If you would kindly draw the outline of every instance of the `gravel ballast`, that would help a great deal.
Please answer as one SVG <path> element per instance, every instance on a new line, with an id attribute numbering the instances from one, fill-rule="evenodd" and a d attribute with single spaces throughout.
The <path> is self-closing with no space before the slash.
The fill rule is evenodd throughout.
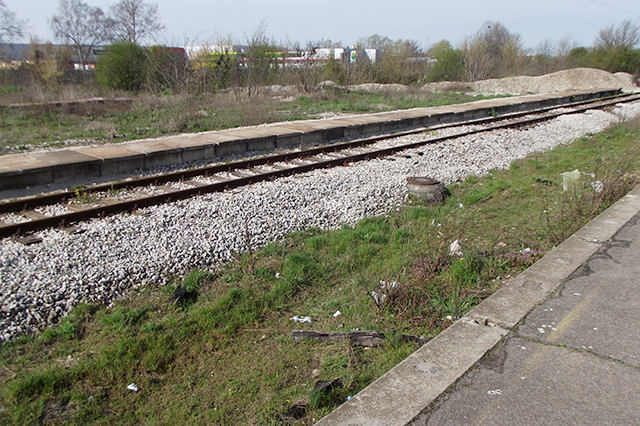
<path id="1" fill-rule="evenodd" d="M 569 143 L 589 133 L 596 133 L 619 121 L 640 115 L 640 102 L 618 106 L 610 112 L 596 110 L 564 116 L 524 129 L 507 129 L 455 139 L 406 151 L 397 156 L 352 164 L 346 167 L 320 170 L 150 208 L 134 214 L 122 214 L 79 224 L 84 233 L 71 235 L 59 230 L 49 230 L 38 233 L 43 243 L 26 246 L 9 239 L 0 240 L 0 342 L 58 322 L 74 306 L 80 303 L 109 303 L 133 289 L 152 283 L 165 283 L 172 275 L 183 274 L 193 267 L 212 269 L 231 258 L 232 252 L 243 252 L 247 247 L 245 228 L 249 229 L 253 248 L 281 239 L 289 232 L 315 226 L 325 229 L 336 229 L 343 223 L 353 224 L 362 218 L 386 213 L 390 209 L 403 203 L 406 197 L 406 178 L 412 176 L 431 176 L 447 184 L 464 179 L 469 175 L 483 175 L 494 169 L 506 169 L 513 160 Z M 412 135 L 403 140 L 418 140 L 425 135 Z"/>

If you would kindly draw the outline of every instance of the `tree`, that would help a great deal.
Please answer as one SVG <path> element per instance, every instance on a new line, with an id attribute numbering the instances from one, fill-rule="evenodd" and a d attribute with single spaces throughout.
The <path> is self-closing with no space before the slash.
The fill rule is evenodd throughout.
<path id="1" fill-rule="evenodd" d="M 421 78 L 422 74 L 420 58 L 423 54 L 422 50 L 419 44 L 416 40 L 408 40 L 398 39 L 385 47 L 385 50 L 381 53 L 376 53 L 378 73 L 377 81 L 384 83 L 397 83 L 408 84 L 413 83 Z"/>
<path id="2" fill-rule="evenodd" d="M 141 0 L 122 0 L 110 8 L 111 13 L 114 21 L 113 29 L 114 37 L 119 40 L 137 44 L 143 40 L 150 38 L 155 38 L 164 28 L 159 15 L 157 4 L 148 4 Z"/>
<path id="3" fill-rule="evenodd" d="M 41 43 L 36 39 L 32 39 L 25 56 L 27 60 L 25 66 L 34 81 L 50 90 L 54 90 L 58 88 L 65 70 L 69 68 L 71 61 L 71 52 L 69 48 L 55 49 L 51 43 Z"/>
<path id="4" fill-rule="evenodd" d="M 429 81 L 459 81 L 463 79 L 464 73 L 464 55 L 461 50 L 453 48 L 448 40 L 442 40 L 435 44 L 429 49 L 429 53 L 435 61 L 429 73 Z"/>
<path id="5" fill-rule="evenodd" d="M 96 65 L 96 78 L 99 83 L 105 87 L 138 92 L 144 82 L 145 66 L 145 53 L 143 49 L 134 43 L 126 42 L 117 42 L 108 47 L 107 51 Z"/>
<path id="6" fill-rule="evenodd" d="M 26 25 L 26 21 L 22 20 L 17 20 L 14 12 L 13 12 L 5 5 L 4 0 L 0 0 L 0 43 L 4 43 L 16 39 L 22 38 L 24 35 L 24 28 Z"/>
<path id="7" fill-rule="evenodd" d="M 607 49 L 634 49 L 640 42 L 640 25 L 629 20 L 625 20 L 616 27 L 612 26 L 601 29 L 593 44 L 596 49 L 600 48 Z"/>
<path id="8" fill-rule="evenodd" d="M 601 30 L 596 38 L 591 55 L 593 66 L 612 72 L 617 72 L 621 71 L 636 74 L 640 73 L 640 49 L 636 49 L 640 43 L 640 25 L 629 20 L 627 20 L 616 26 L 607 27 Z"/>
<path id="9" fill-rule="evenodd" d="M 187 68 L 186 59 L 179 51 L 163 46 L 152 46 L 146 50 L 145 67 L 145 86 L 152 91 L 157 92 L 168 90 L 175 92 L 179 92 L 185 89 L 185 85 L 187 78 Z"/>
<path id="10" fill-rule="evenodd" d="M 275 52 L 279 50 L 274 41 L 266 35 L 266 24 L 262 21 L 252 35 L 247 41 L 247 50 L 243 54 L 242 71 L 239 75 L 243 85 L 246 89 L 249 97 L 256 95 L 260 90 L 261 86 L 270 84 L 277 73 L 278 66 Z"/>
<path id="11" fill-rule="evenodd" d="M 488 78 L 497 78 L 520 73 L 525 58 L 521 35 L 512 33 L 499 22 L 486 22 L 480 30 L 473 36 L 466 39 L 463 43 L 463 49 L 465 53 L 465 62 L 467 70 L 467 78 L 471 81 Z"/>
<path id="12" fill-rule="evenodd" d="M 103 43 L 108 40 L 111 23 L 100 8 L 91 6 L 79 0 L 60 0 L 57 14 L 53 16 L 50 22 L 51 28 L 56 38 L 62 41 L 69 42 L 73 45 L 81 64 L 85 65 L 89 54 L 93 46 Z"/>

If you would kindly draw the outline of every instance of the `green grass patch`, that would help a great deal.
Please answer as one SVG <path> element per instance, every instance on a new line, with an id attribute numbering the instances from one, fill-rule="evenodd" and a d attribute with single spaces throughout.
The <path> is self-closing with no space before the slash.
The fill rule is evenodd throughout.
<path id="1" fill-rule="evenodd" d="M 92 105 L 72 110 L 66 107 L 44 109 L 39 107 L 6 109 L 0 118 L 0 153 L 13 153 L 33 147 L 63 147 L 70 143 L 85 144 L 108 143 L 178 134 L 218 130 L 274 122 L 315 118 L 318 114 L 326 112 L 347 113 L 366 113 L 418 107 L 436 106 L 473 101 L 480 98 L 454 93 L 433 94 L 417 91 L 413 94 L 407 95 L 360 92 L 330 92 L 298 97 L 294 102 L 283 102 L 267 94 L 247 99 L 233 93 L 224 93 L 204 95 L 140 95 L 131 103 L 116 104 L 108 107 Z M 14 90 L 6 86 L 4 90 Z"/>
<path id="2" fill-rule="evenodd" d="M 636 120 L 561 148 L 515 162 L 509 170 L 497 171 L 450 186 L 451 198 L 440 206 L 427 206 L 416 200 L 386 214 L 328 232 L 315 228 L 293 233 L 284 240 L 242 255 L 213 273 L 196 270 L 165 286 L 149 286 L 110 306 L 79 305 L 59 325 L 33 336 L 0 345 L 0 408 L 0 423 L 10 425 L 46 423 L 75 424 L 281 424 L 288 409 L 299 401 L 308 401 L 306 412 L 295 424 L 311 424 L 379 377 L 415 350 L 417 345 L 400 340 L 402 334 L 433 337 L 466 312 L 630 190 L 638 180 L 640 125 Z M 385 334 L 386 344 L 368 349 L 342 342 L 291 341 L 292 329 L 326 330 L 371 329 Z M 577 168 L 586 173 L 571 190 L 563 192 L 560 173 Z M 327 392 L 313 391 L 317 382 L 339 380 L 343 383 Z M 180 304 L 174 297 L 180 288 L 198 295 Z M 311 324 L 293 323 L 293 316 L 311 316 Z M 604 191 L 596 194 L 591 185 L 596 180 L 603 182 Z M 462 245 L 459 253 L 449 253 L 454 239 Z M 126 389 L 131 382 L 139 387 L 138 393 Z"/>

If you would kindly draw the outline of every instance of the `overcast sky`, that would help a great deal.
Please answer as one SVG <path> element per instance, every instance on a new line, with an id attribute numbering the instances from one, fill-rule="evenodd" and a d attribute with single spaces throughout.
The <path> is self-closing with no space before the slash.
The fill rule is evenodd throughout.
<path id="1" fill-rule="evenodd" d="M 590 46 L 600 29 L 629 19 L 640 24 L 640 1 L 636 0 L 456 0 L 383 0 L 240 0 L 236 2 L 203 0 L 157 0 L 159 11 L 166 28 L 161 41 L 178 46 L 214 41 L 221 36 L 231 35 L 236 43 L 244 43 L 263 20 L 266 24 L 266 34 L 278 41 L 298 42 L 303 46 L 309 41 L 325 38 L 346 46 L 354 44 L 359 38 L 377 34 L 394 39 L 416 39 L 424 48 L 444 38 L 455 44 L 478 30 L 485 21 L 499 21 L 512 32 L 520 34 L 526 47 L 534 47 L 546 39 L 555 41 L 568 36 L 583 46 Z M 48 21 L 58 8 L 58 0 L 5 0 L 5 4 L 21 19 L 28 19 L 30 34 L 42 40 L 53 40 Z M 101 7 L 106 11 L 116 0 L 87 0 L 88 5 Z"/>

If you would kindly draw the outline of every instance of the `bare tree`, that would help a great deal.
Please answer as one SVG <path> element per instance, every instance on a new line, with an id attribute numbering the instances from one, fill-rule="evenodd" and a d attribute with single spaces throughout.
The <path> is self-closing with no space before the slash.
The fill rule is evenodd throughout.
<path id="1" fill-rule="evenodd" d="M 594 42 L 594 47 L 598 48 L 611 49 L 619 48 L 626 49 L 634 49 L 640 42 L 640 25 L 629 20 L 625 20 L 616 27 L 612 26 L 604 28 L 600 31 Z"/>
<path id="2" fill-rule="evenodd" d="M 165 28 L 161 21 L 158 9 L 157 4 L 150 4 L 146 3 L 142 0 L 122 0 L 110 8 L 114 24 L 113 30 L 115 38 L 136 44 L 145 39 L 151 38 L 152 39 L 160 33 Z"/>
<path id="3" fill-rule="evenodd" d="M 468 74 L 467 78 L 471 81 L 487 78 L 498 78 L 520 72 L 525 58 L 521 35 L 512 33 L 499 22 L 486 22 L 480 30 L 473 36 L 466 39 L 463 43 L 462 48 L 465 53 L 465 61 Z"/>
<path id="4" fill-rule="evenodd" d="M 50 23 L 51 28 L 56 38 L 62 41 L 72 43 L 82 65 L 86 64 L 88 56 L 93 46 L 103 43 L 109 39 L 108 31 L 111 25 L 110 21 L 99 7 L 92 7 L 85 3 L 79 0 L 60 0 L 57 14 L 52 17 Z"/>
<path id="5" fill-rule="evenodd" d="M 24 28 L 26 25 L 26 21 L 16 19 L 15 12 L 12 12 L 5 4 L 3 0 L 0 0 L 0 42 L 4 43 L 10 40 L 22 38 L 24 35 Z"/>

